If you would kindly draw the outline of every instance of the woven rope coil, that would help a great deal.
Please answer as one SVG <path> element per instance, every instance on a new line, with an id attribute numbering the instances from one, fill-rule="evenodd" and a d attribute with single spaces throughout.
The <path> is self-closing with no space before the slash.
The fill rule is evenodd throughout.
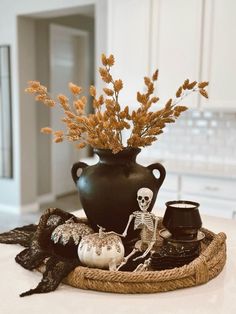
<path id="1" fill-rule="evenodd" d="M 223 232 L 216 234 L 206 229 L 201 229 L 205 234 L 205 238 L 202 243 L 202 250 L 199 257 L 189 264 L 182 267 L 167 270 L 157 271 L 135 272 L 112 271 L 96 269 L 79 266 L 67 276 L 64 280 L 65 283 L 77 288 L 101 291 L 105 292 L 126 293 L 148 293 L 161 292 L 199 285 L 207 282 L 217 276 L 222 270 L 226 261 L 226 236 Z"/>

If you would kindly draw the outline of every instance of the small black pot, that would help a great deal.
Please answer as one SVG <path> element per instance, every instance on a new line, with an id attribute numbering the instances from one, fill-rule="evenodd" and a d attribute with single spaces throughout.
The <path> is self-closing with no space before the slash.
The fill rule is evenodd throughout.
<path id="1" fill-rule="evenodd" d="M 178 201 L 171 201 L 166 203 L 166 211 L 163 218 L 163 224 L 166 229 L 168 229 L 174 239 L 192 239 L 196 238 L 198 230 L 201 228 L 202 224 L 201 218 L 198 209 L 200 205 L 195 202 L 182 200 Z"/>

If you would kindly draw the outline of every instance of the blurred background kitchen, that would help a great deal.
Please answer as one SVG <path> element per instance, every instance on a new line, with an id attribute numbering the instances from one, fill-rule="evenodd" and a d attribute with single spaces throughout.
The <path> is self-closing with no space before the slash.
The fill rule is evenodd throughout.
<path id="1" fill-rule="evenodd" d="M 52 96 L 62 92 L 68 95 L 67 84 L 71 81 L 88 89 L 90 84 L 95 84 L 101 91 L 102 85 L 96 70 L 100 64 L 100 56 L 102 52 L 115 54 L 116 64 L 112 73 L 125 82 L 120 102 L 131 107 L 136 107 L 136 92 L 144 88 L 143 77 L 152 74 L 158 66 L 160 72 L 157 93 L 161 100 L 157 108 L 175 94 L 178 87 L 186 79 L 201 81 L 209 80 L 209 101 L 195 95 L 185 99 L 183 104 L 190 108 L 174 125 L 170 125 L 152 147 L 143 149 L 138 161 L 146 165 L 160 160 L 167 169 L 167 177 L 159 193 L 156 207 L 162 214 L 166 200 L 185 199 L 199 202 L 201 213 L 236 220 L 236 95 L 235 91 L 236 55 L 236 2 L 232 0 L 47 0 L 36 1 L 24 0 L 19 1 L 1 0 L 0 5 L 1 18 L 0 23 L 0 231 L 6 230 L 15 226 L 36 221 L 44 209 L 50 206 L 55 206 L 71 211 L 80 208 L 79 198 L 70 175 L 70 168 L 74 162 L 85 158 L 91 165 L 97 157 L 91 157 L 91 151 L 78 152 L 69 143 L 53 144 L 50 137 L 40 134 L 40 128 L 48 125 L 60 130 L 60 111 L 49 109 L 40 104 L 36 104 L 31 96 L 25 94 L 24 90 L 29 80 L 38 80 L 44 85 L 48 86 Z"/>

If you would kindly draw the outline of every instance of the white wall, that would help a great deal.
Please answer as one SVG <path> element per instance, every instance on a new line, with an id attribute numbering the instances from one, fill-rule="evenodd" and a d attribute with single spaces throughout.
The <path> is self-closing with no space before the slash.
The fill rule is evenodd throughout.
<path id="1" fill-rule="evenodd" d="M 46 14 L 50 16 L 75 14 L 79 12 L 79 7 L 83 5 L 88 5 L 95 4 L 96 20 L 96 63 L 98 63 L 100 53 L 107 51 L 106 36 L 107 29 L 106 28 L 106 0 L 43 0 L 39 1 L 23 0 L 19 1 L 9 0 L 0 0 L 0 7 L 1 16 L 0 23 L 0 45 L 7 44 L 11 46 L 12 86 L 13 143 L 13 155 L 14 179 L 0 179 L 0 210 L 19 212 L 30 210 L 37 209 L 36 199 L 37 195 L 36 172 L 35 119 L 32 115 L 35 116 L 35 104 L 30 102 L 30 97 L 25 97 L 23 90 L 26 82 L 35 72 L 33 65 L 32 55 L 30 50 L 27 51 L 25 56 L 19 56 L 18 51 L 18 40 L 24 40 L 24 38 L 18 38 L 17 33 L 17 16 L 25 16 L 31 14 L 35 16 L 45 16 L 45 12 L 52 11 Z M 32 62 L 31 73 L 25 73 L 22 64 L 20 74 L 19 69 L 20 62 Z M 29 20 L 24 22 L 29 25 L 28 30 L 30 37 L 34 30 L 31 26 L 31 21 Z"/>

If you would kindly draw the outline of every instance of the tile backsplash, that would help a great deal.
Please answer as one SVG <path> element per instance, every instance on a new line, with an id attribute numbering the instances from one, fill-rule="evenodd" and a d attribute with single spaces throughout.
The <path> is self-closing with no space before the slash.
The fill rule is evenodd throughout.
<path id="1" fill-rule="evenodd" d="M 152 146 L 152 154 L 161 159 L 189 160 L 194 161 L 213 163 L 236 164 L 236 113 L 231 113 L 213 112 L 209 111 L 203 112 L 193 110 L 185 112 L 174 124 L 170 124 L 165 128 L 164 133 L 160 136 L 158 141 Z"/>

